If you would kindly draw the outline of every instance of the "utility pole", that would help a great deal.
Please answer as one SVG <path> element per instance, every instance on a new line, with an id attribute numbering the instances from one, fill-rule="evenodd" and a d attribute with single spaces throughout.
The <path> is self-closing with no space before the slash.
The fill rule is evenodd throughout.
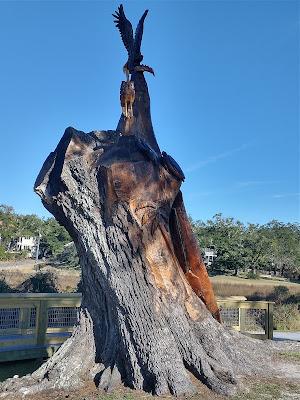
<path id="1" fill-rule="evenodd" d="M 38 268 L 38 264 L 39 250 L 40 244 L 41 234 L 39 229 L 38 233 L 37 246 L 36 251 L 35 264 L 35 268 L 36 270 L 40 269 Z"/>

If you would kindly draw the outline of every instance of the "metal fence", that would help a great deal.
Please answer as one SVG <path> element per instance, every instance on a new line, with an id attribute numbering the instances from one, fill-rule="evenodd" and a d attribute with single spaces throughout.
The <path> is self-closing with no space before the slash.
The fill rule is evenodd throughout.
<path id="1" fill-rule="evenodd" d="M 64 341 L 70 336 L 74 326 L 78 319 L 78 312 L 81 301 L 81 294 L 40 294 L 29 294 L 0 294 L 0 362 L 51 356 Z M 254 302 L 229 300 L 218 301 L 224 325 L 248 335 L 262 339 L 272 339 L 273 333 L 273 302 Z"/>

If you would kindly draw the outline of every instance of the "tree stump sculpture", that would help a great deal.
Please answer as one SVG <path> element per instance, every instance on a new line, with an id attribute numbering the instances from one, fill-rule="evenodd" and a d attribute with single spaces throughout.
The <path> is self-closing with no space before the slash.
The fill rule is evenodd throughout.
<path id="1" fill-rule="evenodd" d="M 92 379 L 102 389 L 110 390 L 120 383 L 158 395 L 169 393 L 177 395 L 192 393 L 196 390 L 191 378 L 192 374 L 214 391 L 224 394 L 234 393 L 236 386 L 236 373 L 250 373 L 257 368 L 253 349 L 259 346 L 256 341 L 228 331 L 222 325 L 210 282 L 186 214 L 180 189 L 184 176 L 180 168 L 172 158 L 160 150 L 154 135 L 150 113 L 150 101 L 144 71 L 151 67 L 141 66 L 140 45 L 145 13 L 139 24 L 136 36 L 139 42 L 131 50 L 128 35 L 122 28 L 129 23 L 121 6 L 115 18 L 130 56 L 126 67 L 134 83 L 135 95 L 133 115 L 121 116 L 116 131 L 95 131 L 87 134 L 68 127 L 54 151 L 47 158 L 35 183 L 35 191 L 41 198 L 44 205 L 68 231 L 73 239 L 79 255 L 82 272 L 82 303 L 79 322 L 72 335 L 46 363 L 30 376 L 5 383 L 1 389 L 9 391 L 12 386 L 21 393 L 32 393 L 52 388 L 75 388 Z"/>

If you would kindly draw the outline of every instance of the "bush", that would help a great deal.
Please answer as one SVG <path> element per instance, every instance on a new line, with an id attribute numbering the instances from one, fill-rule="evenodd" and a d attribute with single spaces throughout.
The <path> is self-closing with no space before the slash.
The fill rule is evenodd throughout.
<path id="1" fill-rule="evenodd" d="M 268 296 L 267 295 L 267 300 L 275 302 L 275 304 L 281 304 L 286 303 L 290 295 L 289 289 L 285 286 L 278 286 L 276 287 L 275 287 L 272 293 Z"/>
<path id="2" fill-rule="evenodd" d="M 253 271 L 249 271 L 246 276 L 247 279 L 259 279 L 259 274 L 258 274 Z"/>
<path id="3" fill-rule="evenodd" d="M 20 292 L 41 293 L 56 293 L 58 292 L 57 287 L 57 281 L 56 277 L 53 273 L 49 272 L 38 272 L 33 276 L 24 281 L 18 288 L 19 293 Z"/>
<path id="4" fill-rule="evenodd" d="M 274 308 L 274 329 L 281 330 L 285 330 L 300 331 L 300 315 L 297 304 L 277 304 Z"/>
<path id="5" fill-rule="evenodd" d="M 54 263 L 59 263 L 62 267 L 69 268 L 80 269 L 79 260 L 76 248 L 74 243 L 72 242 L 64 246 L 63 251 L 53 258 Z"/>
<path id="6" fill-rule="evenodd" d="M 5 278 L 0 278 L 0 293 L 12 293 L 16 291 L 13 289 L 6 283 Z"/>
<path id="7" fill-rule="evenodd" d="M 7 261 L 12 259 L 13 257 L 14 256 L 10 253 L 7 253 L 4 247 L 5 246 L 0 245 L 0 261 Z"/>

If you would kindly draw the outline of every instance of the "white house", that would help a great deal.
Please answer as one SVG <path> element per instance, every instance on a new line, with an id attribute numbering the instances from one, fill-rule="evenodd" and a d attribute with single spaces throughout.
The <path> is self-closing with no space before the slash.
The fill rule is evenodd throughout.
<path id="1" fill-rule="evenodd" d="M 13 250 L 16 251 L 28 251 L 28 255 L 30 256 L 34 256 L 36 251 L 37 241 L 37 237 L 25 236 L 21 237 L 19 237 L 14 241 L 13 246 Z"/>
<path id="2" fill-rule="evenodd" d="M 204 248 L 204 253 L 203 260 L 206 266 L 210 266 L 213 262 L 216 257 L 217 257 L 217 253 L 214 247 L 215 246 L 212 246 L 208 248 Z"/>

